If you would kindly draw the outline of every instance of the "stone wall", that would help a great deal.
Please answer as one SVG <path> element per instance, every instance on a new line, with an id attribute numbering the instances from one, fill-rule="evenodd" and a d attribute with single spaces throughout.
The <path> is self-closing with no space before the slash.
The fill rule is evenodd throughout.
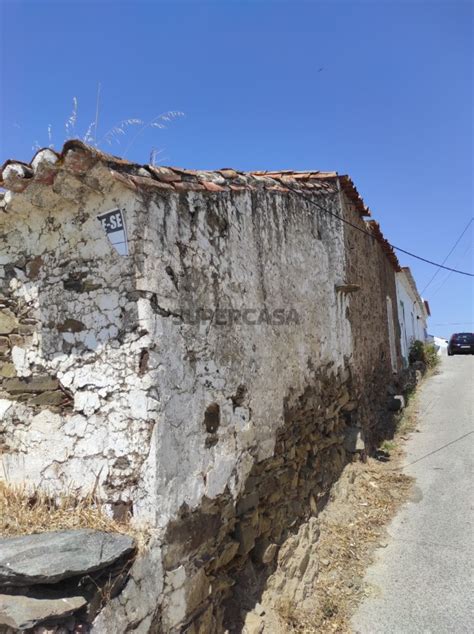
<path id="1" fill-rule="evenodd" d="M 374 237 L 345 225 L 345 250 L 347 261 L 347 281 L 358 286 L 359 290 L 351 295 L 351 301 L 347 316 L 350 322 L 353 335 L 353 351 L 351 362 L 354 379 L 354 388 L 358 404 L 352 415 L 353 423 L 364 428 L 366 442 L 372 447 L 376 442 L 380 432 L 376 430 L 377 426 L 383 425 L 386 408 L 387 387 L 393 383 L 394 375 L 391 363 L 388 328 L 387 297 L 391 298 L 392 312 L 391 318 L 395 328 L 396 366 L 400 371 L 402 367 L 395 280 L 395 273 L 399 266 L 393 252 L 380 244 L 376 237 L 381 234 L 376 230 Z M 341 202 L 346 219 L 364 231 L 370 233 L 373 227 L 354 213 L 348 200 L 344 196 Z"/>
<path id="2" fill-rule="evenodd" d="M 369 441 L 391 378 L 386 296 L 395 297 L 393 265 L 377 240 L 356 233 L 270 179 L 233 173 L 234 185 L 226 186 L 223 174 L 205 173 L 206 185 L 182 172 L 162 169 L 158 183 L 151 175 L 158 173 L 72 148 L 52 164 L 53 177 L 24 186 L 13 173 L 12 184 L 19 191 L 8 197 L 0 219 L 5 230 L 1 244 L 2 287 L 3 371 L 0 399 L 4 443 L 3 468 L 9 479 L 60 492 L 65 486 L 84 493 L 94 487 L 116 513 L 126 508 L 137 522 L 148 521 L 152 535 L 149 550 L 132 568 L 124 591 L 97 616 L 92 629 L 97 632 L 218 632 L 238 629 L 247 587 L 258 588 L 270 574 L 279 544 L 317 513 L 361 436 Z M 310 198 L 327 209 L 365 226 L 353 197 L 341 192 L 339 179 L 332 175 L 322 188 L 315 179 Z M 122 211 L 128 235 L 129 256 L 120 255 L 109 242 L 96 216 L 117 206 Z"/>
<path id="3" fill-rule="evenodd" d="M 204 495 L 212 499 L 229 488 L 235 498 L 242 490 L 254 462 L 273 456 L 277 430 L 283 423 L 285 397 L 290 405 L 312 385 L 314 370 L 330 363 L 336 372 L 351 352 L 351 327 L 345 316 L 346 298 L 336 296 L 335 287 L 344 277 L 344 246 L 342 229 L 332 217 L 317 218 L 310 207 L 281 194 L 247 192 L 214 196 L 198 194 L 155 196 L 142 211 L 143 240 L 140 245 L 143 253 L 137 284 L 140 291 L 139 309 L 143 327 L 154 336 L 154 342 L 149 351 L 161 369 L 158 380 L 162 421 L 156 449 L 157 525 L 165 525 L 185 505 L 194 509 Z M 230 311 L 254 310 L 250 317 L 259 324 L 231 323 Z M 261 312 L 271 315 L 281 309 L 289 323 L 267 323 Z M 199 308 L 215 318 L 190 324 L 189 315 Z M 209 430 L 205 420 L 211 408 L 219 414 L 215 429 Z M 289 313 L 292 308 L 298 313 L 294 320 Z"/>
<path id="4" fill-rule="evenodd" d="M 55 375 L 39 372 L 26 377 L 18 376 L 16 365 L 20 362 L 26 349 L 30 347 L 37 336 L 37 321 L 31 313 L 28 301 L 16 295 L 8 282 L 15 280 L 17 274 L 14 267 L 7 267 L 0 292 L 0 393 L 7 395 L 9 399 L 24 403 L 39 411 L 44 408 L 54 411 L 71 408 L 71 398 L 67 390 L 63 389 Z M 21 271 L 26 278 L 34 279 L 37 261 L 20 269 L 21 263 L 17 263 L 17 271 Z"/>
<path id="5" fill-rule="evenodd" d="M 84 494 L 98 487 L 105 500 L 115 509 L 130 508 L 144 515 L 153 513 L 146 461 L 155 422 L 152 396 L 148 396 L 151 380 L 143 369 L 142 354 L 147 345 L 139 326 L 133 264 L 131 259 L 120 257 L 111 247 L 96 218 L 98 212 L 115 207 L 119 201 L 129 207 L 129 229 L 133 239 L 133 200 L 119 187 L 114 189 L 109 188 L 99 193 L 86 187 L 72 194 L 68 190 L 59 194 L 43 187 L 43 207 L 39 208 L 23 197 L 20 203 L 15 197 L 1 217 L 2 235 L 0 254 L 0 275 L 2 358 L 0 390 L 1 436 L 3 445 L 2 472 L 10 483 L 26 482 L 32 487 L 42 487 L 53 493 L 68 489 Z"/>

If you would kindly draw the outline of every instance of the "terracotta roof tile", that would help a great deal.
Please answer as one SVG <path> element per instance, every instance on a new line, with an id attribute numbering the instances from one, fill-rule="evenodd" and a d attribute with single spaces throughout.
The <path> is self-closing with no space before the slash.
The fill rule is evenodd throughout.
<path id="1" fill-rule="evenodd" d="M 217 192 L 226 191 L 226 188 L 213 182 L 209 181 L 205 181 L 201 180 L 201 184 L 205 187 L 206 190 L 213 192 Z"/>
<path id="2" fill-rule="evenodd" d="M 379 223 L 374 220 L 367 221 L 367 225 L 374 237 L 381 245 L 382 249 L 387 256 L 395 271 L 398 272 L 402 270 L 399 263 L 398 259 L 392 247 L 381 231 Z"/>
<path id="3" fill-rule="evenodd" d="M 175 182 L 181 180 L 181 176 L 171 169 L 166 167 L 162 167 L 148 166 L 148 168 L 157 179 L 164 182 Z"/>
<path id="4" fill-rule="evenodd" d="M 180 181 L 182 182 L 177 182 L 173 184 L 176 191 L 180 192 L 195 191 L 201 191 L 206 188 L 200 183 L 195 181 Z"/>
<path id="5" fill-rule="evenodd" d="M 132 180 L 131 178 L 114 170 L 110 170 L 110 173 L 113 178 L 121 183 L 130 189 L 134 190 L 138 190 L 136 185 Z"/>
<path id="6" fill-rule="evenodd" d="M 287 170 L 243 172 L 226 167 L 216 171 L 192 170 L 179 168 L 136 164 L 109 154 L 76 140 L 66 142 L 60 154 L 48 148 L 36 152 L 30 164 L 9 160 L 0 169 L 0 186 L 18 193 L 24 192 L 32 181 L 51 186 L 61 169 L 72 172 L 79 178 L 88 178 L 92 171 L 97 171 L 97 166 L 103 165 L 111 176 L 131 189 L 151 187 L 171 192 L 204 191 L 212 195 L 229 191 L 236 192 L 266 189 L 276 192 L 288 194 L 293 189 L 315 193 L 337 193 L 338 183 L 361 217 L 371 215 L 349 176 L 339 175 L 335 172 L 308 171 L 304 172 Z"/>

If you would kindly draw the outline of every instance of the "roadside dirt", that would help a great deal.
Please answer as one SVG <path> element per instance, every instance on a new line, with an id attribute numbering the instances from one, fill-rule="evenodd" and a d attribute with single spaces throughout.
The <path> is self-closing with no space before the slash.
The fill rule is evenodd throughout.
<path id="1" fill-rule="evenodd" d="M 366 463 L 355 462 L 347 466 L 338 482 L 333 487 L 328 504 L 317 518 L 312 518 L 284 543 L 279 552 L 276 571 L 268 578 L 266 589 L 254 610 L 246 615 L 244 632 L 248 634 L 329 633 L 350 633 L 350 617 L 362 598 L 373 591 L 363 580 L 366 569 L 373 560 L 376 549 L 386 547 L 386 527 L 397 511 L 412 495 L 413 480 L 400 471 L 404 441 L 416 425 L 416 396 L 400 419 L 394 440 L 381 445 L 380 459 L 369 458 Z"/>

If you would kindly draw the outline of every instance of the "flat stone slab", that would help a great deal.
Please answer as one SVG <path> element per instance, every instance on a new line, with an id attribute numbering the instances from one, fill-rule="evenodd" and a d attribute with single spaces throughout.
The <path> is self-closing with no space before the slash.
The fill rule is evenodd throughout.
<path id="1" fill-rule="evenodd" d="M 0 539 L 0 585 L 9 586 L 40 584 L 52 584 L 64 579 L 78 575 L 84 575 L 107 567 L 122 557 L 131 554 L 135 549 L 135 542 L 130 536 L 87 529 L 58 531 Z"/>
<path id="2" fill-rule="evenodd" d="M 80 596 L 56 599 L 41 599 L 31 598 L 19 595 L 6 595 L 0 594 L 0 625 L 8 626 L 15 629 L 22 630 L 34 627 L 38 624 L 47 620 L 67 617 L 80 609 L 86 605 L 86 599 Z"/>

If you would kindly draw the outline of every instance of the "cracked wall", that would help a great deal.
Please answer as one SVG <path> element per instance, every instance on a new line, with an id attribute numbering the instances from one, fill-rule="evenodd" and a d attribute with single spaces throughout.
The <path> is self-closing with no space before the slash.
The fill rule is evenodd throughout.
<path id="1" fill-rule="evenodd" d="M 295 394 L 303 392 L 310 379 L 308 364 L 332 363 L 339 367 L 351 351 L 350 325 L 345 316 L 345 299 L 336 295 L 334 286 L 344 278 L 344 245 L 342 228 L 332 218 L 317 219 L 310 208 L 277 195 L 265 193 L 245 193 L 214 198 L 192 194 L 155 198 L 143 211 L 142 263 L 138 268 L 137 286 L 144 296 L 139 300 L 139 313 L 157 344 L 149 350 L 159 355 L 162 372 L 159 381 L 160 399 L 163 424 L 157 439 L 156 484 L 159 513 L 157 523 L 163 525 L 185 504 L 193 509 L 204 495 L 212 499 L 227 487 L 236 495 L 241 491 L 254 460 L 262 460 L 272 455 L 276 439 L 276 431 L 283 421 L 284 407 L 282 396 L 291 387 Z M 248 308 L 268 311 L 295 308 L 300 324 L 276 325 L 220 325 L 214 320 L 190 324 L 183 315 L 189 315 L 196 307 L 211 311 Z M 211 440 L 204 424 L 206 409 L 213 403 L 219 407 L 220 423 Z"/>
<path id="2" fill-rule="evenodd" d="M 96 619 L 93 632 L 218 632 L 238 621 L 239 591 L 250 578 L 265 581 L 278 549 L 290 532 L 316 514 L 345 463 L 352 458 L 346 442 L 347 429 L 370 431 L 371 420 L 385 396 L 370 390 L 372 380 L 381 385 L 390 378 L 385 294 L 391 292 L 393 273 L 378 243 L 352 241 L 338 219 L 318 212 L 307 202 L 290 195 L 256 188 L 215 194 L 126 187 L 110 179 L 99 163 L 82 178 L 59 171 L 54 188 L 30 184 L 26 194 L 12 197 L 1 217 L 3 232 L 0 246 L 1 293 L 0 350 L 3 370 L 0 397 L 3 469 L 11 482 L 27 481 L 58 492 L 65 488 L 86 492 L 94 487 L 117 514 L 125 507 L 154 528 L 150 553 L 136 563 L 122 595 L 110 603 Z M 116 207 L 122 210 L 129 238 L 129 257 L 116 253 L 96 216 Z M 336 188 L 332 195 L 318 199 L 325 207 L 365 226 Z M 360 294 L 336 290 L 357 283 Z M 367 328 L 375 328 L 376 337 L 367 337 Z"/>
<path id="3" fill-rule="evenodd" d="M 110 245 L 95 215 L 120 204 L 126 208 L 130 234 L 133 238 L 136 200 L 118 187 L 99 193 L 85 190 L 72 199 L 46 197 L 40 210 L 25 200 L 2 215 L 2 238 L 0 255 L 2 319 L 0 323 L 3 379 L 0 383 L 1 434 L 3 471 L 10 482 L 29 482 L 53 492 L 71 488 L 84 493 L 98 486 L 105 500 L 118 509 L 121 502 L 132 503 L 136 512 L 153 514 L 148 479 L 153 471 L 145 467 L 156 421 L 156 401 L 153 397 L 154 379 L 140 367 L 140 358 L 148 343 L 139 321 L 132 259 L 120 257 Z"/>

